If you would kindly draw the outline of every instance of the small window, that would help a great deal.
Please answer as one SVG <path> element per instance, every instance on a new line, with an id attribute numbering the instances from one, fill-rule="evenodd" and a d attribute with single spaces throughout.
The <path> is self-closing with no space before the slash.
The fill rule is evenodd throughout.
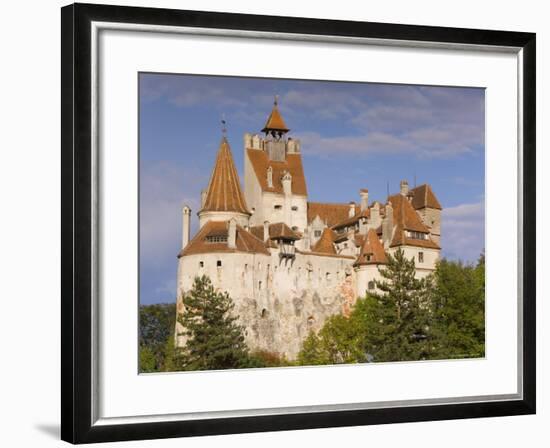
<path id="1" fill-rule="evenodd" d="M 261 290 L 262 288 L 262 281 L 259 281 L 258 284 L 258 289 Z"/>
<path id="2" fill-rule="evenodd" d="M 298 211 L 298 207 L 296 206 L 292 206 L 291 209 L 293 211 Z"/>
<path id="3" fill-rule="evenodd" d="M 280 210 L 282 209 L 282 205 L 275 205 L 274 208 L 276 210 Z"/>
<path id="4" fill-rule="evenodd" d="M 199 267 L 202 268 L 204 267 L 204 261 L 200 261 L 199 263 Z"/>
<path id="5" fill-rule="evenodd" d="M 329 282 L 331 281 L 331 277 L 330 272 L 327 272 L 325 275 L 326 281 Z"/>
<path id="6" fill-rule="evenodd" d="M 375 284 L 374 281 L 369 281 L 368 284 L 368 288 L 369 290 L 373 290 L 375 288 Z"/>
<path id="7" fill-rule="evenodd" d="M 262 309 L 261 313 L 261 317 L 264 318 L 267 316 L 267 311 L 264 307 L 264 309 Z"/>
<path id="8" fill-rule="evenodd" d="M 206 239 L 207 243 L 223 243 L 227 242 L 228 239 L 227 235 L 209 235 L 211 236 L 207 236 Z"/>
<path id="9" fill-rule="evenodd" d="M 221 260 L 217 260 L 217 267 L 221 267 L 222 265 L 222 261 Z"/>
<path id="10" fill-rule="evenodd" d="M 317 238 L 321 237 L 322 231 L 320 230 L 315 230 L 314 232 L 314 236 Z"/>
<path id="11" fill-rule="evenodd" d="M 419 263 L 423 263 L 424 261 L 424 254 L 423 252 L 419 252 L 418 255 L 418 259 Z"/>

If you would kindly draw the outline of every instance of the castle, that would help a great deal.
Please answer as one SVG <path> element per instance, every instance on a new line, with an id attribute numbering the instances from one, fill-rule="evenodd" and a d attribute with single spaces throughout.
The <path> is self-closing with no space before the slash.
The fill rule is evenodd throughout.
<path id="1" fill-rule="evenodd" d="M 190 240 L 191 209 L 184 205 L 182 247 L 178 257 L 177 288 L 177 314 L 183 313 L 183 294 L 191 289 L 195 276 L 208 275 L 216 289 L 228 292 L 235 303 L 234 309 L 246 331 L 246 341 L 251 350 L 267 350 L 294 360 L 310 330 L 318 331 L 329 316 L 339 313 L 348 314 L 357 298 L 376 288 L 374 280 L 381 279 L 378 268 L 387 263 L 387 254 L 402 248 L 407 258 L 414 258 L 418 278 L 433 272 L 440 254 L 441 206 L 430 186 L 426 184 L 410 189 L 406 180 L 401 182 L 399 194 L 390 195 L 383 204 L 376 201 L 369 203 L 368 189 L 359 190 L 360 203 L 326 203 L 309 201 L 302 160 L 300 141 L 287 136 L 289 131 L 275 102 L 261 135 L 244 134 L 244 192 L 241 186 L 227 137 L 222 138 L 208 186 L 202 193 L 198 233 Z M 176 346 L 186 345 L 181 326 L 176 323 Z"/>

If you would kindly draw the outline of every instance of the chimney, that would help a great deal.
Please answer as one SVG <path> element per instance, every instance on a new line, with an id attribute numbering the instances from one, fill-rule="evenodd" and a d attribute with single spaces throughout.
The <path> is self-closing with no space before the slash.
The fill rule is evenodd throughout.
<path id="1" fill-rule="evenodd" d="M 182 235 L 182 249 L 183 249 L 188 245 L 190 237 L 190 221 L 191 209 L 186 205 L 184 205 L 182 211 L 183 216 Z"/>
<path id="2" fill-rule="evenodd" d="M 247 149 L 252 148 L 252 135 L 249 133 L 245 133 L 244 136 L 244 148 Z"/>
<path id="3" fill-rule="evenodd" d="M 369 199 L 368 189 L 362 189 L 360 191 L 361 205 L 361 209 L 362 213 L 364 211 L 368 208 L 368 197 Z"/>
<path id="4" fill-rule="evenodd" d="M 376 201 L 373 205 L 370 210 L 370 220 L 373 227 L 375 228 L 379 227 L 380 223 L 380 204 Z"/>
<path id="5" fill-rule="evenodd" d="M 351 201 L 349 204 L 349 208 L 348 217 L 351 218 L 355 216 L 355 202 Z"/>
<path id="6" fill-rule="evenodd" d="M 263 225 L 263 239 L 266 243 L 269 238 L 269 222 L 266 220 Z"/>
<path id="7" fill-rule="evenodd" d="M 383 234 L 382 235 L 384 246 L 386 249 L 390 246 L 393 230 L 393 208 L 390 202 L 388 202 L 385 207 L 386 215 L 382 227 Z"/>
<path id="8" fill-rule="evenodd" d="M 269 166 L 267 170 L 267 182 L 268 188 L 273 188 L 273 170 L 271 166 Z"/>
<path id="9" fill-rule="evenodd" d="M 236 221 L 235 219 L 231 219 L 229 223 L 228 242 L 228 248 L 233 249 L 237 248 L 236 247 Z"/>
<path id="10" fill-rule="evenodd" d="M 402 180 L 400 183 L 400 194 L 404 196 L 407 196 L 409 189 L 408 181 L 406 180 Z"/>
<path id="11" fill-rule="evenodd" d="M 287 171 L 285 171 L 281 179 L 282 184 L 283 186 L 283 190 L 285 195 L 290 195 L 292 192 L 291 188 L 292 178 L 291 174 Z"/>

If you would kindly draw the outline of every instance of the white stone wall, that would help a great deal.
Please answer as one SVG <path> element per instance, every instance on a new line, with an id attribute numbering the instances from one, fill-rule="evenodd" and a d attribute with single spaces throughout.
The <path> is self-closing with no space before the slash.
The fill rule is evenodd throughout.
<path id="1" fill-rule="evenodd" d="M 357 297 L 365 298 L 367 291 L 373 292 L 377 292 L 379 290 L 377 288 L 373 289 L 369 289 L 369 282 L 376 280 L 381 281 L 383 280 L 379 270 L 378 265 L 362 265 L 356 268 L 356 293 Z"/>
<path id="2" fill-rule="evenodd" d="M 435 270 L 436 264 L 439 259 L 439 250 L 435 249 L 410 246 L 401 246 L 405 256 L 408 259 L 414 258 L 415 262 L 416 272 L 418 278 L 424 277 Z M 394 247 L 395 248 L 390 248 L 389 253 L 393 255 L 400 248 Z M 424 261 L 422 262 L 419 261 L 419 253 L 422 252 Z"/>
<path id="3" fill-rule="evenodd" d="M 235 302 L 235 312 L 240 318 L 241 324 L 245 326 L 247 343 L 252 350 L 263 350 L 283 354 L 293 360 L 299 351 L 303 340 L 311 330 L 318 331 L 329 316 L 341 313 L 348 313 L 356 298 L 355 273 L 352 267 L 353 259 L 349 258 L 298 254 L 294 260 L 280 260 L 278 250 L 273 250 L 271 256 L 255 254 L 238 253 L 205 254 L 191 255 L 180 258 L 178 269 L 178 290 L 177 309 L 180 314 L 183 310 L 182 293 L 191 289 L 195 275 L 208 275 L 217 289 L 227 291 Z M 176 334 L 176 343 L 180 346 L 185 344 L 184 338 Z M 180 333 L 182 329 L 177 323 L 175 332 Z M 217 266 L 218 259 L 222 264 L 221 268 Z M 203 267 L 199 268 L 202 260 Z"/>
<path id="4" fill-rule="evenodd" d="M 440 245 L 441 229 L 441 210 L 429 208 L 425 208 L 417 211 L 417 212 L 425 225 L 430 229 L 430 234 L 434 242 Z"/>

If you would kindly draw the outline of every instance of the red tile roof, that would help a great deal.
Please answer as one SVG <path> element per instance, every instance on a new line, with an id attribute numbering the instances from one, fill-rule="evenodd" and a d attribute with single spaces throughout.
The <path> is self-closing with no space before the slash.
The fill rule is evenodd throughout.
<path id="1" fill-rule="evenodd" d="M 354 265 L 355 266 L 374 264 L 387 264 L 387 258 L 383 246 L 380 242 L 378 235 L 374 229 L 370 229 L 367 234 L 359 255 Z"/>
<path id="2" fill-rule="evenodd" d="M 207 189 L 205 201 L 203 206 L 200 212 L 211 211 L 228 211 L 249 214 L 243 194 L 240 185 L 239 177 L 234 163 L 229 144 L 225 136 L 221 141 L 216 160 Z"/>
<path id="3" fill-rule="evenodd" d="M 269 234 L 269 239 L 287 239 L 298 240 L 302 237 L 288 227 L 285 223 L 280 222 L 276 223 L 269 224 L 268 232 Z M 250 228 L 250 232 L 255 236 L 261 240 L 263 240 L 263 235 L 264 229 L 262 224 L 258 226 L 254 226 Z"/>
<path id="4" fill-rule="evenodd" d="M 393 223 L 395 227 L 394 235 L 390 247 L 406 245 L 430 248 L 440 248 L 429 236 L 429 230 L 422 222 L 412 205 L 406 197 L 400 194 L 397 194 L 389 197 L 389 201 L 393 208 Z M 406 231 L 420 232 L 427 235 L 427 239 L 423 240 L 407 237 Z"/>
<path id="5" fill-rule="evenodd" d="M 357 213 L 357 206 L 356 208 L 356 212 L 355 216 L 346 219 L 332 226 L 333 229 L 337 229 L 350 226 L 354 224 L 361 218 L 368 218 L 370 215 L 370 211 L 368 208 L 365 210 L 361 212 Z"/>
<path id="6" fill-rule="evenodd" d="M 308 223 L 311 223 L 315 218 L 317 216 L 330 227 L 331 227 L 349 218 L 349 210 L 350 206 L 349 203 L 330 203 L 308 202 L 308 206 L 307 217 Z M 360 213 L 360 206 L 355 204 L 355 214 Z"/>
<path id="7" fill-rule="evenodd" d="M 428 208 L 432 208 L 440 210 L 442 209 L 442 207 L 429 184 L 423 184 L 411 190 L 412 196 L 412 204 L 415 209 Z"/>
<path id="8" fill-rule="evenodd" d="M 288 171 L 292 177 L 291 188 L 293 194 L 307 196 L 307 190 L 303 168 L 301 154 L 286 154 L 286 161 L 277 161 L 269 160 L 269 156 L 265 151 L 254 149 L 247 149 L 246 151 L 260 185 L 263 191 L 284 194 L 283 187 L 281 179 L 285 171 Z M 267 172 L 269 165 L 272 169 L 273 188 L 268 186 L 267 177 Z"/>
<path id="9" fill-rule="evenodd" d="M 239 225 L 236 226 L 236 248 L 230 249 L 227 242 L 211 242 L 207 241 L 207 237 L 218 236 L 228 236 L 229 221 L 208 221 L 199 231 L 184 249 L 178 254 L 178 258 L 182 256 L 205 253 L 234 252 L 259 253 L 268 255 L 270 254 L 263 241 L 252 234 Z"/>
<path id="10" fill-rule="evenodd" d="M 280 131 L 284 132 L 288 132 L 289 130 L 286 125 L 279 111 L 276 103 L 275 103 L 271 112 L 262 131 L 262 132 L 266 132 L 270 130 Z"/>
<path id="11" fill-rule="evenodd" d="M 318 253 L 331 254 L 335 255 L 336 251 L 333 243 L 336 235 L 335 235 L 334 231 L 329 228 L 325 228 L 320 238 L 312 248 L 311 251 Z"/>

